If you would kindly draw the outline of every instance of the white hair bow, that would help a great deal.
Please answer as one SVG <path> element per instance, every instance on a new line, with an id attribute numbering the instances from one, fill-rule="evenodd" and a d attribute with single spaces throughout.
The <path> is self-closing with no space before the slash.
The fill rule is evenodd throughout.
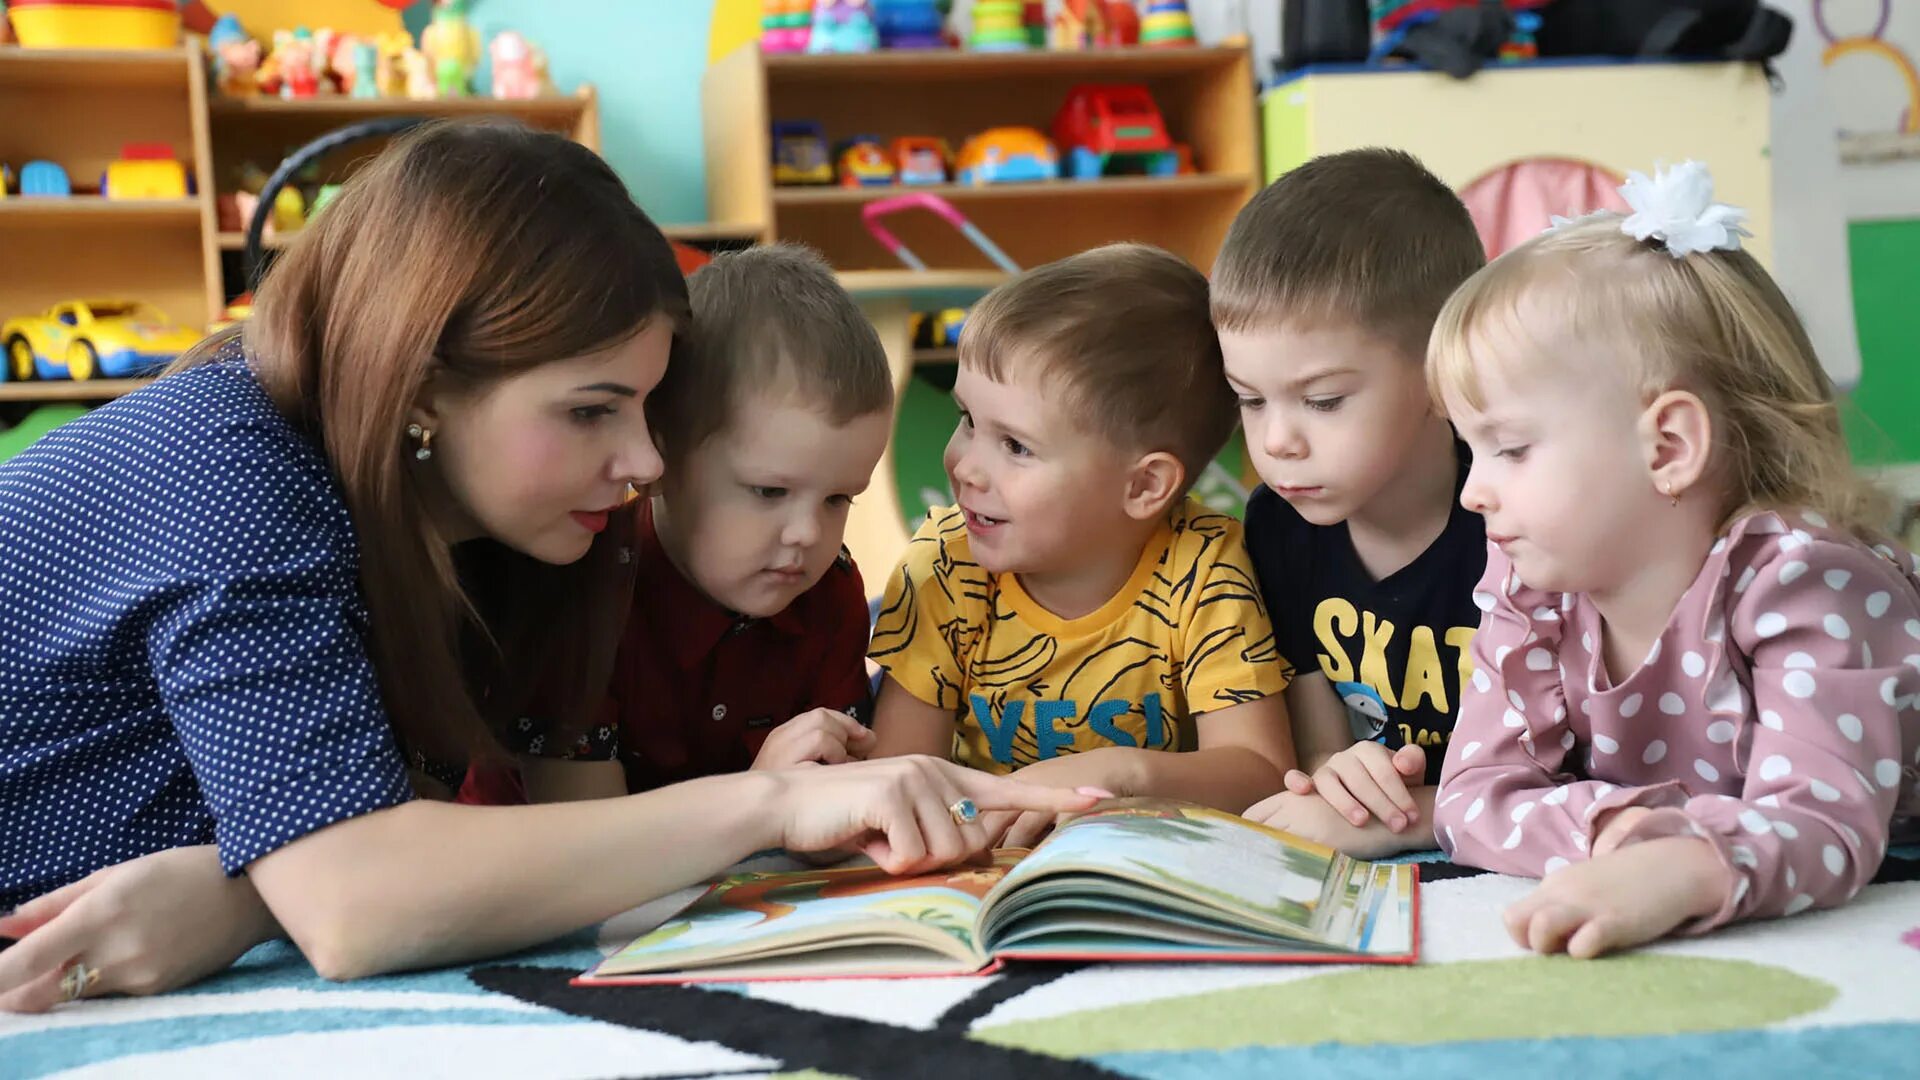
<path id="1" fill-rule="evenodd" d="M 1657 168 L 1652 179 L 1640 172 L 1631 172 L 1619 191 L 1634 212 L 1621 221 L 1621 231 L 1638 240 L 1658 239 L 1670 255 L 1677 259 L 1693 253 L 1717 250 L 1739 250 L 1742 238 L 1753 235 L 1742 226 L 1747 216 L 1744 209 L 1713 201 L 1713 177 L 1704 164 L 1689 160 L 1672 168 Z"/>

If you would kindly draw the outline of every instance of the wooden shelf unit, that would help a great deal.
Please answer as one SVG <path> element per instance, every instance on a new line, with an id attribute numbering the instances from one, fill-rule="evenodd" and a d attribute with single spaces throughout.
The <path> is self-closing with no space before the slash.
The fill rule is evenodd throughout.
<path id="1" fill-rule="evenodd" d="M 1217 47 L 996 54 L 958 50 L 830 56 L 764 55 L 750 44 L 710 66 L 704 78 L 702 98 L 710 218 L 723 227 L 757 232 L 761 241 L 792 240 L 816 246 L 838 269 L 859 271 L 899 268 L 899 260 L 869 236 L 859 217 L 865 202 L 909 191 L 930 191 L 952 202 L 1023 267 L 1049 261 L 1110 241 L 1137 240 L 1161 245 L 1208 269 L 1234 215 L 1256 189 L 1259 164 L 1252 65 L 1245 49 Z M 1073 86 L 1089 83 L 1142 82 L 1154 96 L 1173 138 L 1192 147 L 1198 174 L 1169 178 L 1128 177 L 1006 185 L 856 188 L 774 186 L 770 178 L 770 124 L 783 119 L 820 122 L 831 142 L 859 134 L 941 136 L 957 151 L 967 137 L 992 126 L 1025 125 L 1046 131 Z M 991 263 L 945 224 L 925 214 L 907 213 L 889 219 L 888 228 L 932 267 L 983 269 Z"/>
<path id="2" fill-rule="evenodd" d="M 0 46 L 0 124 L 0 161 L 17 171 L 29 160 L 51 160 L 67 171 L 76 194 L 68 197 L 7 196 L 0 204 L 0 320 L 41 311 L 66 299 L 111 298 L 148 301 L 182 326 L 204 326 L 220 317 L 228 297 L 241 291 L 239 258 L 245 235 L 219 231 L 215 199 L 246 161 L 271 171 L 288 153 L 318 136 L 360 119 L 414 115 L 451 118 L 512 117 L 537 128 L 560 132 L 596 151 L 600 148 L 599 103 L 594 87 L 584 84 L 575 94 L 524 101 L 319 98 L 289 101 L 271 97 L 227 98 L 210 93 L 202 51 L 196 44 L 165 50 L 51 50 Z M 119 201 L 98 196 L 99 177 L 127 143 L 165 143 L 188 166 L 195 193 L 186 199 Z M 142 379 L 89 382 L 0 383 L 0 401 L 93 401 L 117 396 L 142 384 Z M 321 177 L 341 180 L 380 149 L 383 141 L 369 139 L 319 163 Z M 268 239 L 267 248 L 284 248 L 297 234 Z"/>
<path id="3" fill-rule="evenodd" d="M 18 171 L 27 161 L 48 160 L 64 169 L 76 194 L 65 197 L 10 195 L 0 202 L 0 319 L 36 313 L 67 299 L 122 298 L 150 302 L 181 325 L 202 326 L 217 314 L 221 301 L 218 258 L 213 242 L 213 191 L 204 68 L 195 50 L 32 50 L 0 46 L 0 117 L 21 118 L 0 124 L 0 160 Z M 180 199 L 113 201 L 97 194 L 103 172 L 129 142 L 166 144 L 194 178 L 195 195 Z"/>

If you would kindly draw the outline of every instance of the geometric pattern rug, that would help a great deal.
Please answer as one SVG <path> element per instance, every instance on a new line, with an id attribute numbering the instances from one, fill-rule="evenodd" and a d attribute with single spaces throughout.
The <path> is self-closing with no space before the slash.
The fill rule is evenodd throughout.
<path id="1" fill-rule="evenodd" d="M 1409 968 L 1339 967 L 1028 965 L 988 978 L 794 983 L 723 987 L 570 988 L 567 980 L 690 900 L 696 889 L 631 912 L 590 933 L 500 961 L 337 984 L 324 982 L 286 942 L 259 946 L 225 974 L 162 998 L 90 1000 L 33 1018 L 0 1014 L 0 1078 L 406 1077 L 419 1078 L 965 1077 L 1106 1078 L 1352 1077 L 1361 1080 L 1528 1077 L 1920 1077 L 1920 849 L 1895 849 L 1873 884 L 1843 909 L 1742 926 L 1591 963 L 1527 955 L 1507 938 L 1497 914 L 1533 883 L 1430 861 L 1422 867 L 1422 964 Z"/>

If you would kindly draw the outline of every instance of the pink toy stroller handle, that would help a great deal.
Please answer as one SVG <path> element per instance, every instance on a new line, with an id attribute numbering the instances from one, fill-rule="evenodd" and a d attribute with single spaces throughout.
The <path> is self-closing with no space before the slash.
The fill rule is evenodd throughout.
<path id="1" fill-rule="evenodd" d="M 948 201 L 929 193 L 917 192 L 880 199 L 866 204 L 862 210 L 863 223 L 878 241 L 913 271 L 927 271 L 927 265 L 877 220 L 889 214 L 917 207 L 926 209 L 944 218 L 999 267 L 1010 273 L 1019 273 L 1019 267 L 995 244 Z"/>

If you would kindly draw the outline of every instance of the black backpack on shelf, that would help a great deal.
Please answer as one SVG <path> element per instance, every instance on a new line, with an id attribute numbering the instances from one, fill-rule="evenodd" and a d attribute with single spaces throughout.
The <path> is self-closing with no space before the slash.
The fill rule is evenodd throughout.
<path id="1" fill-rule="evenodd" d="M 1792 32 L 1792 19 L 1756 0 L 1552 0 L 1537 11 L 1542 23 L 1534 34 L 1540 56 L 1681 57 L 1766 61 L 1785 50 Z M 1281 72 L 1319 63 L 1364 61 L 1370 56 L 1372 29 L 1368 0 L 1283 0 Z M 1512 16 L 1498 0 L 1485 0 L 1477 6 L 1462 5 L 1409 32 L 1394 51 L 1427 67 L 1464 77 L 1493 57 L 1512 29 Z"/>
<path id="2" fill-rule="evenodd" d="M 1756 0 L 1554 0 L 1543 11 L 1537 41 L 1542 56 L 1597 56 L 1686 57 L 1766 61 L 1784 52 L 1792 33 L 1792 19 Z"/>

